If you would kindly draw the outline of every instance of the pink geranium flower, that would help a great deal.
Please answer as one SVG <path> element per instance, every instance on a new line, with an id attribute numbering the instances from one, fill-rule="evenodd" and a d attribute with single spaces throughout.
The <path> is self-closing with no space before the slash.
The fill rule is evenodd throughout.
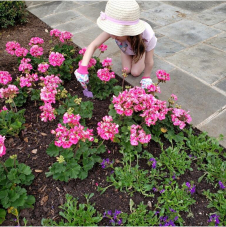
<path id="1" fill-rule="evenodd" d="M 106 48 L 109 46 L 102 44 L 97 48 L 100 49 L 101 52 L 103 52 L 108 49 Z"/>
<path id="2" fill-rule="evenodd" d="M 25 57 L 29 51 L 25 48 L 21 47 L 19 49 L 18 47 L 15 51 L 15 55 L 18 57 Z"/>
<path id="3" fill-rule="evenodd" d="M 182 109 L 174 108 L 172 112 L 171 117 L 172 120 L 174 125 L 179 126 L 180 129 L 183 129 L 186 125 L 186 123 L 190 123 L 192 120 L 191 116 L 188 113 L 190 112 L 186 112 L 186 111 Z"/>
<path id="4" fill-rule="evenodd" d="M 71 39 L 73 37 L 72 33 L 71 33 L 67 31 L 63 31 L 62 33 L 61 31 L 60 40 L 62 42 L 64 42 L 66 39 L 66 41 Z"/>
<path id="5" fill-rule="evenodd" d="M 38 57 L 43 55 L 43 48 L 38 46 L 39 45 L 33 45 L 30 50 L 30 54 L 35 57 Z"/>
<path id="6" fill-rule="evenodd" d="M 6 49 L 7 53 L 12 54 L 10 55 L 14 55 L 15 54 L 15 50 L 19 48 L 20 48 L 20 44 L 18 42 L 12 41 L 10 41 L 6 43 Z"/>
<path id="7" fill-rule="evenodd" d="M 60 37 L 61 33 L 58 29 L 54 29 L 50 31 L 50 36 Z"/>
<path id="8" fill-rule="evenodd" d="M 170 80 L 170 74 L 166 73 L 166 71 L 164 70 L 158 70 L 156 73 L 157 77 L 160 82 L 164 82 Z"/>
<path id="9" fill-rule="evenodd" d="M 35 45 L 40 45 L 44 43 L 44 40 L 41 38 L 37 37 L 33 37 L 32 39 L 31 37 L 29 44 L 30 46 Z"/>
<path id="10" fill-rule="evenodd" d="M 45 73 L 48 69 L 49 68 L 49 64 L 47 63 L 42 63 L 38 65 L 38 71 L 43 72 L 41 73 Z"/>
<path id="11" fill-rule="evenodd" d="M 151 134 L 146 134 L 145 132 L 140 125 L 132 125 L 130 131 L 131 135 L 130 136 L 130 141 L 131 145 L 136 146 L 140 143 L 139 142 L 142 144 L 147 143 L 151 140 Z"/>
<path id="12" fill-rule="evenodd" d="M 49 56 L 49 63 L 53 66 L 61 66 L 65 59 L 63 55 L 63 54 L 57 52 L 55 53 L 56 52 L 51 52 Z"/>
<path id="13" fill-rule="evenodd" d="M 85 47 L 84 49 L 83 47 L 80 51 L 79 49 L 79 54 L 84 55 L 86 51 L 87 48 Z"/>
<path id="14" fill-rule="evenodd" d="M 0 157 L 1 157 L 6 154 L 6 148 L 4 144 L 5 138 L 5 136 L 0 135 Z"/>
<path id="15" fill-rule="evenodd" d="M 107 58 L 102 61 L 102 66 L 105 67 L 110 67 L 112 64 L 112 59 L 107 57 Z"/>
<path id="16" fill-rule="evenodd" d="M 102 81 L 107 82 L 111 79 L 114 78 L 115 78 L 115 76 L 114 72 L 109 72 L 111 71 L 107 68 L 103 68 L 105 69 L 100 69 L 97 71 L 97 75 Z"/>
<path id="17" fill-rule="evenodd" d="M 12 78 L 8 71 L 0 71 L 0 83 L 4 85 L 5 85 L 12 81 Z"/>

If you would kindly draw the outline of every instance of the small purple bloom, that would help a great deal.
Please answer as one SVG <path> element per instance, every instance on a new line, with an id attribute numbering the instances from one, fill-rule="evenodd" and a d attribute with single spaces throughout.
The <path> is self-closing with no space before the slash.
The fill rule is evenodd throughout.
<path id="1" fill-rule="evenodd" d="M 170 220 L 169 219 L 168 225 L 171 226 L 175 226 L 174 221 Z"/>
<path id="2" fill-rule="evenodd" d="M 155 169 L 156 167 L 156 165 L 157 163 L 155 158 L 150 158 L 149 161 L 154 162 L 152 164 L 152 168 Z"/>
<path id="3" fill-rule="evenodd" d="M 216 226 L 221 223 L 219 221 L 219 216 L 215 214 L 214 214 L 212 215 L 211 215 L 209 220 L 207 221 L 210 222 L 214 221 Z"/>
<path id="4" fill-rule="evenodd" d="M 154 187 L 153 186 L 153 191 L 155 192 L 159 191 Z"/>
<path id="5" fill-rule="evenodd" d="M 174 218 L 175 222 L 178 218 L 178 216 L 177 216 Z"/>
<path id="6" fill-rule="evenodd" d="M 189 182 L 186 182 L 186 185 L 189 189 L 191 186 Z"/>
<path id="7" fill-rule="evenodd" d="M 160 221 L 163 221 L 164 217 L 165 216 L 160 216 Z"/>
<path id="8" fill-rule="evenodd" d="M 169 209 L 170 211 L 176 213 L 176 211 L 174 209 L 170 208 Z"/>
<path id="9" fill-rule="evenodd" d="M 190 153 L 189 158 L 192 158 L 192 155 Z"/>
<path id="10" fill-rule="evenodd" d="M 190 190 L 191 194 L 194 194 L 196 189 L 194 184 L 193 186 Z"/>
<path id="11" fill-rule="evenodd" d="M 159 211 L 156 211 L 154 215 L 156 215 L 160 213 Z"/>
<path id="12" fill-rule="evenodd" d="M 163 188 L 160 192 L 161 194 L 165 192 L 165 190 Z"/>
<path id="13" fill-rule="evenodd" d="M 163 219 L 164 223 L 165 222 L 168 220 L 168 216 L 165 216 Z"/>
<path id="14" fill-rule="evenodd" d="M 121 225 L 122 223 L 122 219 L 119 219 L 118 221 L 118 225 Z"/>
<path id="15" fill-rule="evenodd" d="M 101 165 L 102 168 L 104 169 L 110 166 L 112 162 L 111 163 L 108 157 L 107 159 L 103 159 Z"/>
<path id="16" fill-rule="evenodd" d="M 115 216 L 112 218 L 117 219 L 117 216 L 122 212 L 118 210 L 115 210 L 115 213 L 113 215 Z"/>
<path id="17" fill-rule="evenodd" d="M 112 211 L 110 209 L 108 212 L 107 210 L 107 215 L 111 215 L 110 216 L 112 215 Z"/>
<path id="18" fill-rule="evenodd" d="M 175 173 L 172 177 L 175 181 L 176 178 Z"/>
<path id="19" fill-rule="evenodd" d="M 220 181 L 218 182 L 221 189 L 225 189 L 226 188 L 222 182 Z"/>

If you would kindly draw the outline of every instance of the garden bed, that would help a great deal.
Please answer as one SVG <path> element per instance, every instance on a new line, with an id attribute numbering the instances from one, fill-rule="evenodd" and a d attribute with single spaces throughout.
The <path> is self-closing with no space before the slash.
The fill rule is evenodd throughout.
<path id="1" fill-rule="evenodd" d="M 83 180 L 79 179 L 72 179 L 67 182 L 52 179 L 52 176 L 46 177 L 45 173 L 49 171 L 49 167 L 56 161 L 56 157 L 50 157 L 46 152 L 50 143 L 54 141 L 55 136 L 49 132 L 56 129 L 59 122 L 59 117 L 52 121 L 45 122 L 41 121 L 40 116 L 41 112 L 37 101 L 33 101 L 28 98 L 28 102 L 18 109 L 26 109 L 25 116 L 25 128 L 19 134 L 19 136 L 7 137 L 5 141 L 6 149 L 6 154 L 3 158 L 4 161 L 11 155 L 17 154 L 19 163 L 24 163 L 30 167 L 35 177 L 31 185 L 25 187 L 29 195 L 33 195 L 35 198 L 34 208 L 24 209 L 20 212 L 20 221 L 23 225 L 23 217 L 27 218 L 28 224 L 26 225 L 40 226 L 42 218 L 50 218 L 57 222 L 61 219 L 59 213 L 60 209 L 59 206 L 65 204 L 65 195 L 69 194 L 78 199 L 79 203 L 85 203 L 85 199 L 84 194 L 89 194 L 94 193 L 94 195 L 90 200 L 91 204 L 95 204 L 95 209 L 103 215 L 105 211 L 110 210 L 114 211 L 119 210 L 130 215 L 130 198 L 137 206 L 142 202 L 147 205 L 147 210 L 152 210 L 159 211 L 159 209 L 155 209 L 158 199 L 161 195 L 160 191 L 152 191 L 154 198 L 145 196 L 138 192 L 136 192 L 132 195 L 125 191 L 121 191 L 113 186 L 108 188 L 102 195 L 98 190 L 98 187 L 105 187 L 111 184 L 106 181 L 106 177 L 111 175 L 111 168 L 103 169 L 99 163 L 96 163 L 92 169 L 88 172 L 88 177 Z M 202 191 L 209 189 L 211 193 L 215 193 L 219 190 L 218 181 L 224 179 L 215 178 L 212 183 L 207 181 L 205 177 L 199 183 L 199 178 L 204 174 L 206 170 L 199 170 L 199 166 L 196 158 L 191 158 L 191 165 L 192 171 L 187 168 L 184 174 L 177 175 L 175 180 L 181 188 L 184 183 L 193 181 L 193 183 L 196 187 L 196 192 L 190 196 L 196 201 L 190 207 L 188 212 L 181 211 L 180 214 L 184 221 L 184 226 L 207 226 L 210 215 L 216 213 L 223 218 L 225 214 L 221 214 L 215 207 L 207 208 L 209 201 Z M 9 41 L 16 41 L 24 47 L 28 48 L 28 42 L 33 37 L 42 37 L 45 41 L 43 47 L 46 52 L 57 42 L 49 43 L 50 38 L 49 33 L 51 28 L 33 15 L 29 13 L 28 23 L 24 25 L 19 25 L 1 30 L 0 35 L 1 44 L 0 49 L 0 70 L 9 72 L 15 80 L 20 74 L 18 70 L 16 57 L 10 55 L 5 52 L 5 44 Z M 91 99 L 84 97 L 82 88 L 73 75 L 71 81 L 65 82 L 64 87 L 72 96 L 76 95 L 82 99 L 82 102 L 89 101 L 93 102 L 94 107 L 93 111 L 93 115 L 91 119 L 86 120 L 87 127 L 94 130 L 94 135 L 98 137 L 96 128 L 98 123 L 108 114 L 112 96 L 105 100 Z M 122 154 L 119 145 L 110 141 L 103 141 L 107 151 L 99 156 L 103 159 L 109 158 L 114 161 L 114 168 L 121 165 Z M 145 150 L 156 158 L 159 158 L 162 151 L 160 144 L 151 139 Z M 16 224 L 15 217 L 11 214 L 7 214 L 6 219 L 2 224 L 6 226 L 12 226 Z M 139 169 L 150 170 L 151 166 L 147 165 L 147 160 L 142 157 L 139 161 Z M 160 135 L 164 151 L 171 146 L 169 140 L 162 134 Z M 109 225 L 109 218 L 103 218 L 97 225 Z M 79 48 L 71 42 L 75 50 L 75 58 L 78 54 Z M 201 133 L 198 129 L 193 129 L 193 134 L 197 136 Z M 219 157 L 223 160 L 225 159 L 225 148 Z M 117 76 L 118 81 L 117 85 L 122 85 L 122 80 Z M 186 154 L 195 154 L 187 148 Z M 225 160 L 221 170 L 225 172 Z M 1 110 L 4 102 L 0 101 Z M 175 147 L 178 144 L 174 141 L 172 141 Z M 131 166 L 135 166 L 135 161 L 133 161 Z M 177 135 L 181 131 L 177 129 Z"/>

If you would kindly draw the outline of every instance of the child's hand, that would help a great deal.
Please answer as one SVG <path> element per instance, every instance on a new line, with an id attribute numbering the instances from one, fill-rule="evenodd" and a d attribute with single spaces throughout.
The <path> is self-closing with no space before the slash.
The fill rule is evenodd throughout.
<path id="1" fill-rule="evenodd" d="M 87 74 L 81 74 L 75 70 L 74 74 L 75 74 L 77 81 L 79 81 L 84 89 L 87 89 L 87 85 L 89 82 L 89 75 Z"/>
<path id="2" fill-rule="evenodd" d="M 141 86 L 141 88 L 146 89 L 147 89 L 148 86 L 154 83 L 152 82 L 151 78 L 146 77 L 145 79 L 144 76 L 140 82 Z"/>

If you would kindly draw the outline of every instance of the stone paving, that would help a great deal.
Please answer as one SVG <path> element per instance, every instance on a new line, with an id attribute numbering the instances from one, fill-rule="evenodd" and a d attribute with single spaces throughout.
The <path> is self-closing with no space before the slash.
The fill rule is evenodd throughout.
<path id="1" fill-rule="evenodd" d="M 152 80 L 156 81 L 155 71 L 159 69 L 165 69 L 171 76 L 171 80 L 165 84 L 161 84 L 161 91 L 160 98 L 166 101 L 172 93 L 178 95 L 178 102 L 184 109 L 189 110 L 193 120 L 192 125 L 203 131 L 207 131 L 211 136 L 218 137 L 221 133 L 225 137 L 221 144 L 226 148 L 226 2 L 214 1 L 138 1 L 141 9 L 141 18 L 150 24 L 154 30 L 158 39 L 157 45 L 155 49 L 154 60 L 154 67 L 152 71 Z M 74 34 L 73 42 L 81 48 L 90 45 L 88 44 L 102 32 L 96 25 L 96 20 L 101 12 L 105 9 L 106 1 L 31 1 L 26 3 L 29 11 L 53 28 L 69 31 Z M 121 77 L 121 64 L 120 51 L 113 40 L 109 40 L 105 43 L 108 45 L 108 51 L 101 55 L 102 59 L 108 56 L 112 58 L 114 65 L 113 70 Z M 130 75 L 126 80 L 134 86 L 138 86 L 141 78 L 142 77 L 134 78 Z"/>

